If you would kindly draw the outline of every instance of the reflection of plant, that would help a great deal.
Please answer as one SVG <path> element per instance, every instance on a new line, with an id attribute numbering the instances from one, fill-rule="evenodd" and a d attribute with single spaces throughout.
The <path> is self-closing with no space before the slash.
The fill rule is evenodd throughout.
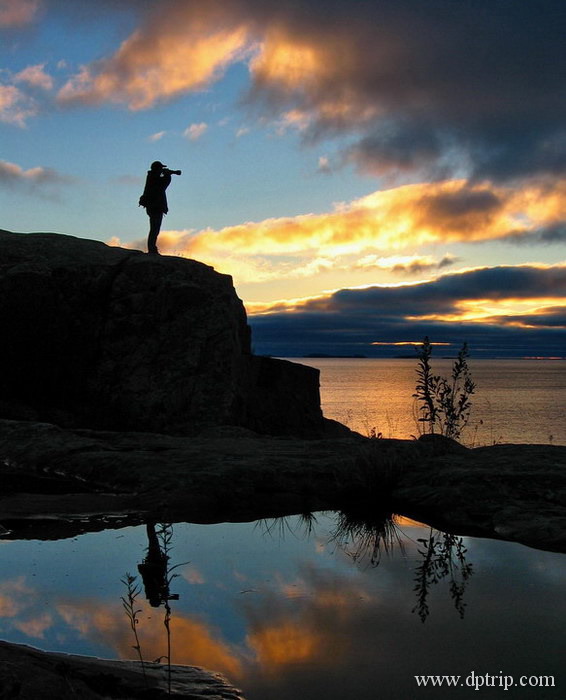
<path id="1" fill-rule="evenodd" d="M 418 379 L 413 397 L 421 404 L 417 411 L 422 415 L 416 420 L 425 426 L 422 432 L 433 434 L 437 432 L 449 438 L 458 439 L 469 420 L 471 409 L 471 396 L 475 391 L 475 384 L 472 380 L 467 361 L 469 355 L 466 342 L 462 347 L 452 367 L 451 380 L 441 376 L 433 374 L 430 360 L 432 353 L 432 347 L 428 337 L 425 337 L 420 350 L 417 371 Z"/>
<path id="2" fill-rule="evenodd" d="M 314 526 L 318 523 L 314 512 L 306 511 L 297 516 L 298 522 L 294 523 L 294 517 L 282 516 L 257 520 L 254 527 L 259 528 L 263 534 L 272 537 L 277 536 L 280 540 L 284 540 L 287 532 L 296 537 L 300 536 L 304 538 L 310 537 L 314 531 Z"/>
<path id="3" fill-rule="evenodd" d="M 350 509 L 346 511 L 341 511 L 336 514 L 337 518 L 336 526 L 331 535 L 331 539 L 337 542 L 340 547 L 357 563 L 367 558 L 372 566 L 377 566 L 381 559 L 382 551 L 389 552 L 396 543 L 402 548 L 402 544 L 392 515 L 389 511 L 381 512 L 374 508 L 354 511 Z"/>
<path id="4" fill-rule="evenodd" d="M 133 576 L 127 572 L 121 581 L 126 587 L 126 597 L 121 596 L 122 604 L 129 621 L 135 640 L 135 644 L 132 648 L 136 651 L 141 664 L 144 681 L 147 685 L 145 666 L 140 643 L 137 631 L 137 627 L 139 623 L 138 616 L 142 609 L 136 607 L 137 603 L 136 600 L 141 592 L 141 588 L 137 583 L 137 577 Z"/>
<path id="5" fill-rule="evenodd" d="M 449 575 L 450 579 L 449 591 L 461 619 L 463 619 L 466 605 L 463 600 L 464 593 L 468 580 L 472 574 L 472 565 L 466 562 L 466 550 L 462 538 L 446 533 L 433 534 L 432 528 L 428 539 L 421 538 L 417 541 L 422 544 L 423 548 L 418 550 L 423 558 L 416 570 L 414 590 L 417 594 L 417 604 L 412 610 L 417 612 L 423 623 L 430 613 L 428 599 L 431 587 Z"/>
<path id="6" fill-rule="evenodd" d="M 179 575 L 172 571 L 189 562 L 184 562 L 173 566 L 169 566 L 173 535 L 173 529 L 171 524 L 161 524 L 156 531 L 154 523 L 147 523 L 147 530 L 149 542 L 147 555 L 138 567 L 146 590 L 146 595 L 152 606 L 157 607 L 163 603 L 165 609 L 164 622 L 167 638 L 167 654 L 154 661 L 159 664 L 164 657 L 167 661 L 168 694 L 171 695 L 171 621 L 172 613 L 169 601 L 179 599 L 178 594 L 170 594 L 170 586 L 174 578 Z M 138 616 L 142 609 L 136 607 L 136 600 L 141 592 L 141 588 L 137 583 L 137 578 L 127 573 L 121 581 L 127 588 L 126 597 L 120 597 L 135 638 L 135 649 L 141 662 L 145 680 L 146 676 L 137 629 L 139 621 Z"/>
<path id="7" fill-rule="evenodd" d="M 189 562 L 184 562 L 171 567 L 169 566 L 170 556 L 170 552 L 172 548 L 173 530 L 172 524 L 165 524 L 164 522 L 156 532 L 162 554 L 167 566 L 165 573 L 165 581 L 163 601 L 165 611 L 164 620 L 164 625 L 166 630 L 167 642 L 167 662 L 168 694 L 171 694 L 171 630 L 170 625 L 172 613 L 169 601 L 178 599 L 178 594 L 170 594 L 170 586 L 174 578 L 180 576 L 176 573 L 171 573 L 177 568 Z"/>

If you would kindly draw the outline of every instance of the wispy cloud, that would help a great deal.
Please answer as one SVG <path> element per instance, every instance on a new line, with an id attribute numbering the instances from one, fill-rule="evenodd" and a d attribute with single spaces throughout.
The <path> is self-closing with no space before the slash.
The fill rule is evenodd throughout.
<path id="1" fill-rule="evenodd" d="M 0 27 L 15 27 L 27 24 L 34 19 L 40 6 L 40 0 L 1 0 L 0 5 Z"/>
<path id="2" fill-rule="evenodd" d="M 195 141 L 201 138 L 208 129 L 208 125 L 204 122 L 194 123 L 192 124 L 184 130 L 183 134 L 188 140 Z"/>
<path id="3" fill-rule="evenodd" d="M 21 127 L 25 127 L 27 119 L 37 114 L 37 106 L 33 99 L 23 93 L 20 89 L 13 85 L 0 85 L 0 121 L 6 123 Z"/>
<path id="4" fill-rule="evenodd" d="M 369 255 L 362 258 L 351 265 L 349 269 L 365 270 L 369 269 L 374 270 L 386 270 L 396 274 L 405 275 L 418 275 L 443 269 L 456 263 L 458 259 L 450 253 L 446 253 L 441 259 L 437 259 L 429 255 L 392 256 L 386 257 L 374 255 Z"/>
<path id="5" fill-rule="evenodd" d="M 24 191 L 48 197 L 52 197 L 59 187 L 63 185 L 67 185 L 73 182 L 73 178 L 63 174 L 52 168 L 40 166 L 27 169 L 27 170 L 16 164 L 9 162 L 0 160 L 0 187 L 20 188 Z"/>
<path id="6" fill-rule="evenodd" d="M 159 131 L 149 136 L 148 139 L 151 142 L 156 142 L 160 140 L 164 137 L 167 132 L 165 131 Z"/>
<path id="7" fill-rule="evenodd" d="M 44 71 L 45 64 L 38 64 L 36 65 L 29 66 L 15 75 L 13 79 L 15 83 L 22 82 L 34 87 L 48 91 L 52 89 L 54 84 L 53 77 Z"/>

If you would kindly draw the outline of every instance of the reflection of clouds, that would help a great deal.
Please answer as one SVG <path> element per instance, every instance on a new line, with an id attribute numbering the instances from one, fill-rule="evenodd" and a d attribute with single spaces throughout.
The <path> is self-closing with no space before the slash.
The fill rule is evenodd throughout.
<path id="1" fill-rule="evenodd" d="M 204 574 L 196 567 L 191 565 L 183 568 L 183 571 L 179 575 L 184 579 L 191 585 L 203 585 L 206 581 Z"/>
<path id="2" fill-rule="evenodd" d="M 351 640 L 348 634 L 334 634 L 332 624 L 348 628 L 348 621 L 355 617 L 361 597 L 367 600 L 369 596 L 361 578 L 350 579 L 335 572 L 329 577 L 327 571 L 319 569 L 311 563 L 303 567 L 299 578 L 285 583 L 276 577 L 275 589 L 263 596 L 257 604 L 246 604 L 245 609 L 248 625 L 247 643 L 255 653 L 255 668 L 249 672 L 271 675 L 284 674 L 286 668 L 301 665 L 325 666 L 331 658 L 333 663 L 341 663 L 337 658 L 344 658 L 351 645 Z"/>
<path id="3" fill-rule="evenodd" d="M 39 596 L 36 589 L 31 587 L 27 584 L 24 575 L 14 579 L 3 581 L 0 585 L 0 618 L 5 618 L 8 622 L 8 626 L 19 631 L 32 638 L 43 638 L 45 633 L 53 624 L 53 616 L 47 612 L 37 612 L 33 609 L 38 605 Z"/>
<path id="4" fill-rule="evenodd" d="M 172 643 L 172 662 L 178 664 L 196 665 L 222 672 L 233 678 L 241 676 L 241 661 L 237 652 L 219 638 L 215 630 L 205 623 L 173 611 L 173 616 L 170 623 Z M 120 658 L 136 658 L 130 629 L 121 607 L 117 604 L 102 606 L 99 600 L 77 599 L 72 601 L 61 602 L 57 607 L 57 611 L 69 626 L 79 632 L 83 637 L 101 642 L 113 649 Z M 163 622 L 164 611 L 152 609 L 143 601 L 136 600 L 136 606 L 143 610 L 139 616 L 138 634 L 144 659 L 150 661 L 161 657 L 166 654 L 167 646 L 166 631 Z"/>
<path id="5" fill-rule="evenodd" d="M 14 622 L 14 627 L 25 634 L 26 636 L 38 639 L 44 639 L 44 633 L 53 626 L 54 619 L 50 613 L 44 613 L 33 618 L 16 622 Z"/>
<path id="6" fill-rule="evenodd" d="M 269 673 L 277 672 L 282 667 L 293 664 L 321 659 L 327 651 L 325 642 L 329 641 L 324 636 L 323 632 L 310 629 L 304 625 L 304 619 L 295 623 L 288 621 L 280 621 L 264 626 L 258 625 L 247 637 L 248 644 L 255 650 L 257 661 L 264 672 Z"/>
<path id="7" fill-rule="evenodd" d="M 26 584 L 24 575 L 14 579 L 5 581 L 0 584 L 0 617 L 14 617 L 29 606 L 34 598 L 35 591 Z"/>
<path id="8" fill-rule="evenodd" d="M 566 612 L 566 606 L 559 588 L 559 576 L 550 586 L 546 575 L 553 562 L 562 561 L 555 555 L 492 541 L 466 540 L 470 550 L 469 560 L 476 566 L 476 546 L 492 552 L 490 565 L 474 577 L 466 594 L 468 614 L 464 621 L 459 619 L 449 595 L 448 586 L 442 584 L 431 591 L 431 614 L 424 626 L 411 611 L 415 601 L 413 587 L 416 548 L 411 539 L 423 536 L 421 528 L 406 520 L 404 524 L 406 556 L 385 557 L 377 568 L 355 569 L 355 576 L 350 578 L 335 570 L 322 570 L 313 564 L 302 566 L 299 577 L 289 579 L 286 588 L 277 580 L 270 595 L 246 600 L 244 609 L 248 624 L 247 644 L 255 651 L 255 663 L 247 665 L 241 686 L 253 688 L 257 698 L 319 697 L 334 700 L 351 697 L 357 700 L 375 700 L 377 687 L 381 698 L 413 698 L 414 674 L 467 674 L 474 668 L 488 671 L 494 664 L 517 676 L 526 673 L 559 673 L 562 662 L 560 640 L 564 632 L 554 621 Z M 533 653 L 532 638 L 545 638 L 539 652 Z M 281 597 L 292 591 L 300 591 L 304 596 Z"/>

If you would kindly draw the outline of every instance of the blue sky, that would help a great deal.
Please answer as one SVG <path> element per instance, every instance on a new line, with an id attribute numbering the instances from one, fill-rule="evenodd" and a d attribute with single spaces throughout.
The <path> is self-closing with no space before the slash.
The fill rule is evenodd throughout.
<path id="1" fill-rule="evenodd" d="M 0 0 L 0 186 L 1 228 L 18 232 L 53 231 L 144 249 L 148 218 L 137 203 L 148 166 L 155 158 L 184 173 L 169 188 L 170 211 L 158 242 L 163 253 L 197 258 L 232 276 L 251 317 L 257 351 L 281 355 L 305 351 L 377 354 L 395 351 L 388 346 L 370 344 L 419 340 L 425 331 L 435 340 L 496 349 L 499 355 L 565 355 L 566 271 L 564 205 L 566 198 L 565 64 L 563 3 L 553 0 L 401 1 L 289 0 L 162 0 L 102 0 Z M 367 298 L 390 301 L 401 287 L 413 302 L 393 317 L 389 309 L 368 308 Z M 484 270 L 491 270 L 484 296 L 474 289 Z M 520 277 L 529 285 L 519 296 L 510 281 Z M 451 290 L 445 305 L 429 290 Z M 338 302 L 349 289 L 347 309 Z"/>

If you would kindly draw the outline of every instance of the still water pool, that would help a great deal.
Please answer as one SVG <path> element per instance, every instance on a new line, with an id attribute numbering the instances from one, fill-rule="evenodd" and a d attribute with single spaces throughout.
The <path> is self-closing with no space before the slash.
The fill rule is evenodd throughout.
<path id="1" fill-rule="evenodd" d="M 566 598 L 564 592 L 566 557 L 509 543 L 473 538 L 452 538 L 402 518 L 386 528 L 385 544 L 374 550 L 376 529 L 348 528 L 336 513 L 318 513 L 311 522 L 297 517 L 254 523 L 204 525 L 178 524 L 165 531 L 170 537 L 170 566 L 178 564 L 170 584 L 172 662 L 204 666 L 222 672 L 252 700 L 377 700 L 448 697 L 531 698 L 566 698 L 565 643 Z M 149 606 L 137 567 L 148 553 L 148 528 L 141 526 L 88 534 L 60 541 L 0 541 L 0 637 L 46 649 L 117 658 L 136 658 L 135 643 L 120 597 L 126 597 L 125 573 L 136 575 L 140 590 L 135 607 L 140 609 L 137 628 L 143 657 L 150 661 L 167 654 L 164 607 Z M 554 687 L 515 687 L 508 691 L 497 685 L 504 676 L 525 677 L 554 676 Z M 461 675 L 462 688 L 418 688 L 415 675 Z M 465 681 L 489 674 L 495 686 L 477 691 Z"/>

